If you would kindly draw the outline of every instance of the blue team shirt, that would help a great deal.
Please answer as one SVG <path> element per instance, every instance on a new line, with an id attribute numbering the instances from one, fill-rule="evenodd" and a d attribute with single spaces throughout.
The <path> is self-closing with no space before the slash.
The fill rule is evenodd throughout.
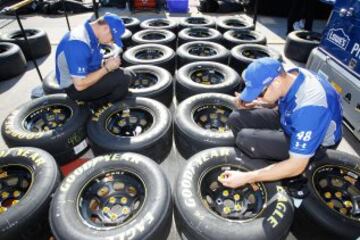
<path id="1" fill-rule="evenodd" d="M 309 157 L 313 156 L 320 145 L 329 146 L 336 144 L 342 139 L 342 109 L 340 96 L 330 84 L 329 82 L 321 78 L 316 74 L 301 68 L 296 68 L 288 71 L 298 71 L 298 75 L 293 84 L 286 95 L 279 100 L 279 108 L 281 125 L 286 134 L 290 137 L 290 147 L 289 152 L 290 156 L 301 157 Z"/>
<path id="2" fill-rule="evenodd" d="M 85 78 L 88 74 L 97 70 L 101 67 L 103 56 L 103 51 L 88 21 L 83 25 L 78 27 L 64 36 L 58 46 L 56 52 L 56 78 L 62 88 L 66 88 L 72 84 L 71 78 Z"/>

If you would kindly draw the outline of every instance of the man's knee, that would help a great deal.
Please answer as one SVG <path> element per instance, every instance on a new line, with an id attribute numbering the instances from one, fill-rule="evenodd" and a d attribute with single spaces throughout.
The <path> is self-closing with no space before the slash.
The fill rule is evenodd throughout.
<path id="1" fill-rule="evenodd" d="M 244 126 L 243 116 L 246 110 L 234 110 L 229 116 L 227 123 L 227 124 L 229 127 L 234 133 L 235 134 L 243 128 L 247 126 Z"/>

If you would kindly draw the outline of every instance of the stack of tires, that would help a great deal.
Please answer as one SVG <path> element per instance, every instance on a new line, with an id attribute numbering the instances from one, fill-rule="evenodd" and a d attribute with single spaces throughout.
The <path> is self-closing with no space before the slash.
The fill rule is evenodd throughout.
<path id="1" fill-rule="evenodd" d="M 125 50 L 122 56 L 124 71 L 131 76 L 128 98 L 118 102 L 110 102 L 95 108 L 83 102 L 74 102 L 68 98 L 58 84 L 53 73 L 48 74 L 43 84 L 44 91 L 48 95 L 25 104 L 10 114 L 2 124 L 2 136 L 10 149 L 0 151 L 0 239 L 48 239 L 51 233 L 56 239 L 115 239 L 158 240 L 167 239 L 171 227 L 173 208 L 176 226 L 182 239 L 192 240 L 239 239 L 286 239 L 291 228 L 294 233 L 303 232 L 313 226 L 319 227 L 318 233 L 333 237 L 351 238 L 359 235 L 359 172 L 355 159 L 345 154 L 327 152 L 322 160 L 313 162 L 302 178 L 288 181 L 250 184 L 234 189 L 224 187 L 217 179 L 224 170 L 248 171 L 262 168 L 270 164 L 269 160 L 249 158 L 241 149 L 234 148 L 234 136 L 227 123 L 230 113 L 236 109 L 233 94 L 243 89 L 242 71 L 255 59 L 267 56 L 281 60 L 281 55 L 266 45 L 266 36 L 254 30 L 254 25 L 246 17 L 230 17 L 214 20 L 207 17 L 190 17 L 182 19 L 179 24 L 169 19 L 149 19 L 142 22 L 132 17 L 123 17 L 127 30 L 123 38 Z M 174 140 L 177 152 L 188 162 L 179 172 L 172 199 L 170 183 L 159 165 L 169 156 Z M 61 181 L 58 167 L 73 161 L 90 148 L 95 157 L 74 170 Z M 331 223 L 340 226 L 341 230 L 331 227 Z"/>
<path id="2" fill-rule="evenodd" d="M 28 40 L 28 42 L 26 42 L 22 32 L 19 30 L 15 30 L 9 31 L 5 33 L 0 34 L 0 81 L 7 80 L 22 74 L 26 71 L 27 65 L 27 60 L 35 59 L 46 56 L 51 53 L 51 49 L 50 42 L 46 33 L 46 32 L 40 29 L 24 29 L 25 33 Z"/>

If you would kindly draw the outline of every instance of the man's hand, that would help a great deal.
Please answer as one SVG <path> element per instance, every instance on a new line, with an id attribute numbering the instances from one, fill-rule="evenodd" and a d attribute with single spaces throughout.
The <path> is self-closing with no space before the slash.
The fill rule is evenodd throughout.
<path id="1" fill-rule="evenodd" d="M 240 93 L 236 92 L 235 93 L 234 102 L 235 106 L 239 109 L 251 109 L 255 107 L 256 106 L 254 102 L 247 103 L 241 100 L 240 97 Z"/>
<path id="2" fill-rule="evenodd" d="M 275 107 L 275 104 L 270 104 L 266 102 L 263 101 L 262 98 L 258 98 L 251 102 L 245 102 L 240 99 L 240 93 L 236 92 L 235 91 L 235 95 L 234 102 L 235 106 L 239 109 L 246 109 L 263 108 L 271 108 Z"/>
<path id="3" fill-rule="evenodd" d="M 112 57 L 108 59 L 107 58 L 104 62 L 104 66 L 111 72 L 119 68 L 121 64 L 120 57 L 118 56 L 114 57 Z"/>
<path id="4" fill-rule="evenodd" d="M 250 183 L 249 172 L 231 171 L 225 171 L 225 172 L 221 174 L 218 178 L 218 181 L 222 183 L 225 187 L 236 188 L 237 188 L 244 185 L 248 183 Z"/>

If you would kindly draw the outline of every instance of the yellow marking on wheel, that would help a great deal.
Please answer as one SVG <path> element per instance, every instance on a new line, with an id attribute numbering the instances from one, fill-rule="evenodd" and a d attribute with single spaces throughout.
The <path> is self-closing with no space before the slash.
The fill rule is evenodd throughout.
<path id="1" fill-rule="evenodd" d="M 111 220 L 116 220 L 118 218 L 117 214 L 113 213 L 110 215 Z"/>
<path id="2" fill-rule="evenodd" d="M 12 202 L 12 206 L 13 206 L 19 203 L 21 201 L 17 200 L 15 200 Z"/>
<path id="3" fill-rule="evenodd" d="M 335 195 L 337 198 L 341 198 L 342 197 L 342 193 L 340 192 L 336 192 Z"/>
<path id="4" fill-rule="evenodd" d="M 334 207 L 334 203 L 332 202 L 328 202 L 327 205 L 329 208 L 333 209 Z"/>
<path id="5" fill-rule="evenodd" d="M 1 194 L 2 198 L 8 198 L 9 194 L 8 192 L 4 192 Z"/>
<path id="6" fill-rule="evenodd" d="M 339 210 L 341 214 L 346 215 L 347 213 L 347 209 L 345 208 L 340 208 L 340 210 Z"/>
<path id="7" fill-rule="evenodd" d="M 325 198 L 330 199 L 332 196 L 333 195 L 329 192 L 326 192 L 324 195 Z"/>
<path id="8" fill-rule="evenodd" d="M 120 119 L 122 120 L 118 121 L 118 125 L 122 127 L 126 125 L 126 120 L 124 119 Z"/>
<path id="9" fill-rule="evenodd" d="M 13 194 L 14 197 L 16 198 L 20 196 L 21 192 L 19 191 L 14 191 Z"/>
<path id="10" fill-rule="evenodd" d="M 6 212 L 7 210 L 7 208 L 5 207 L 0 207 L 0 214 Z"/>
<path id="11" fill-rule="evenodd" d="M 211 113 L 210 115 L 210 119 L 217 119 L 217 114 L 215 113 Z"/>
<path id="12" fill-rule="evenodd" d="M 107 187 L 103 187 L 99 190 L 98 190 L 97 194 L 99 197 L 103 197 L 109 193 L 109 189 Z"/>
<path id="13" fill-rule="evenodd" d="M 112 205 L 113 204 L 116 202 L 116 198 L 114 197 L 110 197 L 109 201 Z"/>
<path id="14" fill-rule="evenodd" d="M 231 211 L 230 207 L 224 207 L 223 210 L 224 213 L 227 214 L 231 213 Z"/>
<path id="15" fill-rule="evenodd" d="M 125 215 L 129 214 L 129 208 L 128 207 L 124 207 L 122 210 L 122 214 Z"/>
<path id="16" fill-rule="evenodd" d="M 206 122 L 207 120 L 207 116 L 206 115 L 202 115 L 200 118 L 200 119 L 202 122 Z"/>
<path id="17" fill-rule="evenodd" d="M 236 211 L 240 211 L 241 209 L 241 205 L 240 204 L 236 204 L 234 207 L 234 208 Z"/>
<path id="18" fill-rule="evenodd" d="M 221 116 L 220 118 L 221 122 L 226 123 L 228 119 L 226 116 Z"/>
<path id="19" fill-rule="evenodd" d="M 122 204 L 126 204 L 128 200 L 126 197 L 122 197 L 120 200 L 120 201 Z"/>
<path id="20" fill-rule="evenodd" d="M 348 201 L 343 202 L 344 206 L 347 208 L 352 208 L 353 206 L 351 201 L 347 200 Z"/>

